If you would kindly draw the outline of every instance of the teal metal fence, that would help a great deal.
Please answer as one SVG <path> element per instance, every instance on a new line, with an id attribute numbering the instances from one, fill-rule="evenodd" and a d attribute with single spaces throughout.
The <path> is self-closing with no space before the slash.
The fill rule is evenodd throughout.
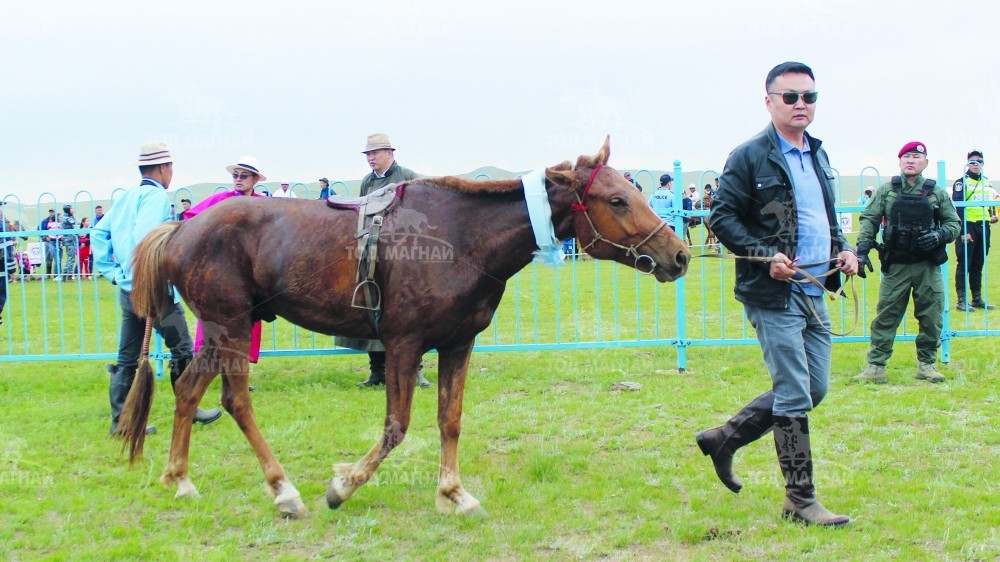
<path id="1" fill-rule="evenodd" d="M 659 284 L 652 278 L 620 265 L 573 255 L 562 268 L 548 268 L 533 263 L 509 280 L 507 291 L 490 327 L 477 337 L 476 351 L 507 351 L 664 346 L 676 348 L 678 369 L 686 369 L 688 347 L 754 345 L 758 342 L 732 294 L 734 272 L 731 261 L 696 258 L 685 277 L 672 284 Z M 16 244 L 19 253 L 26 253 L 41 266 L 32 272 L 20 271 L 9 277 L 1 272 L 9 293 L 0 328 L 0 361 L 113 360 L 116 355 L 120 314 L 113 285 L 92 275 L 89 279 L 58 270 L 46 273 L 46 258 L 52 249 L 39 239 L 52 233 L 40 228 L 49 208 L 59 213 L 64 205 L 46 192 L 31 206 L 23 205 L 15 195 L 4 196 L 3 217 L 20 223 L 21 231 L 0 231 L 0 242 Z M 993 312 L 980 310 L 963 312 L 954 311 L 954 245 L 950 245 L 950 261 L 942 266 L 946 287 L 942 361 L 950 361 L 950 341 L 955 338 L 1000 335 Z M 332 337 L 315 334 L 280 320 L 264 326 L 263 357 L 346 354 L 358 352 L 334 346 Z M 872 166 L 860 172 L 857 185 L 844 186 L 836 169 L 838 209 L 853 232 L 847 235 L 852 242 L 856 239 L 857 216 L 864 208 L 856 202 L 867 184 L 880 185 L 883 176 Z M 880 273 L 876 270 L 867 280 L 856 279 L 860 316 L 855 333 L 834 338 L 835 343 L 868 342 L 868 326 L 875 313 Z M 675 189 L 675 207 L 669 220 L 678 233 L 683 233 L 691 218 L 705 218 L 707 209 L 682 210 L 682 188 Z M 843 331 L 854 323 L 854 305 L 843 299 L 830 305 L 834 331 Z M 694 224 L 689 230 L 694 255 L 711 254 L 720 250 L 708 240 L 704 226 Z M 98 202 L 87 191 L 80 191 L 71 202 L 78 217 L 93 217 Z M 987 297 L 1000 295 L 988 258 L 982 286 Z M 897 340 L 913 341 L 916 331 L 916 322 L 905 318 Z M 193 199 L 190 190 L 181 189 L 171 193 L 179 210 L 181 199 Z M 719 175 L 714 170 L 700 173 L 697 186 L 702 186 Z M 58 230 L 59 236 L 86 236 L 88 229 Z M 1000 205 L 999 201 L 959 202 L 958 207 Z M 158 341 L 151 356 L 160 361 L 169 357 Z M 937 165 L 938 182 L 948 186 L 943 160 Z M 684 177 L 680 161 L 674 161 L 673 176 L 679 180 Z M 300 196 L 310 197 L 307 185 L 295 184 Z M 105 206 L 109 207 L 124 190 L 116 189 Z M 639 170 L 634 177 L 653 178 L 651 171 Z"/>

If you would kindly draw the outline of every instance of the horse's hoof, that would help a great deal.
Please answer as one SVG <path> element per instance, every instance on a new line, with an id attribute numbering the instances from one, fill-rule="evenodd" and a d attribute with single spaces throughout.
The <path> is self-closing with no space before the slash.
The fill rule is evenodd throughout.
<path id="1" fill-rule="evenodd" d="M 343 487 L 338 486 L 340 478 L 339 476 L 335 476 L 329 481 L 326 493 L 326 500 L 330 509 L 337 509 L 347 498 L 342 495 L 338 489 Z"/>
<path id="2" fill-rule="evenodd" d="M 302 502 L 300 497 L 294 497 L 284 501 L 277 501 L 275 502 L 282 516 L 289 519 L 302 519 L 306 517 L 308 511 L 304 503 Z"/>
<path id="3" fill-rule="evenodd" d="M 458 506 L 455 511 L 456 515 L 467 517 L 477 517 L 484 518 L 488 516 L 488 514 L 477 501 L 473 504 L 466 506 Z"/>
<path id="4" fill-rule="evenodd" d="M 200 496 L 195 486 L 187 479 L 183 479 L 178 482 L 178 488 L 174 499 L 185 498 L 196 498 Z"/>

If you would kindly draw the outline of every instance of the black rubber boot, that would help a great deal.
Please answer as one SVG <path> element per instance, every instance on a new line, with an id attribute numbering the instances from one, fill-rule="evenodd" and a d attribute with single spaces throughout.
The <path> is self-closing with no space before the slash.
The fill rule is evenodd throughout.
<path id="1" fill-rule="evenodd" d="M 703 454 L 711 456 L 718 477 L 726 487 L 735 493 L 739 493 L 742 487 L 742 480 L 732 472 L 732 464 L 735 452 L 740 448 L 758 439 L 771 430 L 773 425 L 772 412 L 774 401 L 773 391 L 768 391 L 755 399 L 723 425 L 700 432 L 696 435 L 696 440 Z"/>
<path id="2" fill-rule="evenodd" d="M 368 353 L 370 362 L 370 373 L 367 380 L 357 383 L 357 386 L 370 387 L 384 385 L 385 381 L 386 366 L 385 364 L 386 356 L 385 352 L 372 351 Z"/>
<path id="3" fill-rule="evenodd" d="M 112 421 L 109 433 L 114 433 L 117 428 L 120 415 L 125 403 L 133 381 L 137 371 L 137 367 L 122 367 L 112 364 L 107 364 L 107 368 L 111 375 L 109 393 L 112 417 Z M 149 425 L 146 429 L 146 434 L 153 434 L 157 431 L 155 426 Z"/>
<path id="4" fill-rule="evenodd" d="M 972 295 L 972 300 L 970 304 L 972 308 L 982 309 L 987 310 L 994 310 L 996 306 L 985 303 L 981 296 L 981 293 L 973 292 Z"/>
<path id="5" fill-rule="evenodd" d="M 169 364 L 171 383 L 172 389 L 193 359 L 192 357 L 183 357 L 177 359 L 171 360 Z M 193 421 L 205 425 L 211 424 L 221 418 L 222 412 L 220 408 L 214 408 L 207 411 L 199 407 L 196 410 Z"/>
<path id="6" fill-rule="evenodd" d="M 844 526 L 851 522 L 849 517 L 832 513 L 818 502 L 815 495 L 808 417 L 799 417 L 774 416 L 774 438 L 779 464 L 786 483 L 786 496 L 784 501 L 783 516 L 811 525 L 828 526 Z"/>
<path id="7" fill-rule="evenodd" d="M 966 299 L 963 297 L 959 297 L 957 300 L 956 309 L 959 311 L 969 311 L 973 310 L 972 307 L 968 306 Z"/>

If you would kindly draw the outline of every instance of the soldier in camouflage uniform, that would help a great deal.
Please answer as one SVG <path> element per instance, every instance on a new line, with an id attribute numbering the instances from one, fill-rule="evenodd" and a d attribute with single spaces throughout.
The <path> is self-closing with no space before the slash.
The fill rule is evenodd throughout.
<path id="1" fill-rule="evenodd" d="M 918 142 L 909 142 L 898 153 L 902 176 L 896 176 L 878 189 L 860 219 L 861 227 L 857 245 L 861 276 L 865 275 L 864 266 L 873 271 L 867 254 L 876 246 L 875 237 L 884 221 L 883 244 L 879 249 L 882 273 L 876 316 L 871 325 L 871 343 L 867 358 L 869 364 L 853 381 L 885 383 L 887 379 L 885 366 L 892 354 L 895 335 L 912 293 L 919 332 L 915 340 L 919 364 L 916 373 L 916 379 L 938 382 L 946 380 L 934 367 L 942 330 L 944 288 L 940 266 L 947 261 L 946 245 L 956 239 L 960 230 L 960 221 L 947 191 L 921 175 L 928 164 L 925 144 Z"/>

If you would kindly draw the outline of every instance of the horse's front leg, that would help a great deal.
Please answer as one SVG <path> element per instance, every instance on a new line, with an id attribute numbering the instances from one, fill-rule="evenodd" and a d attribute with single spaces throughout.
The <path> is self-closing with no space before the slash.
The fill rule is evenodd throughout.
<path id="1" fill-rule="evenodd" d="M 327 487 L 326 499 L 330 508 L 335 509 L 352 496 L 359 487 L 368 481 L 389 453 L 403 441 L 410 422 L 412 400 L 422 353 L 417 345 L 386 342 L 386 393 L 387 409 L 382 436 L 376 444 L 357 462 L 334 465 L 334 475 Z"/>
<path id="2" fill-rule="evenodd" d="M 466 346 L 439 351 L 439 388 L 438 423 L 441 434 L 441 452 L 436 503 L 438 510 L 444 513 L 455 513 L 461 515 L 486 515 L 479 501 L 465 490 L 460 479 L 458 456 L 458 442 L 461 431 L 461 423 L 464 389 L 473 342 L 469 342 Z"/>

